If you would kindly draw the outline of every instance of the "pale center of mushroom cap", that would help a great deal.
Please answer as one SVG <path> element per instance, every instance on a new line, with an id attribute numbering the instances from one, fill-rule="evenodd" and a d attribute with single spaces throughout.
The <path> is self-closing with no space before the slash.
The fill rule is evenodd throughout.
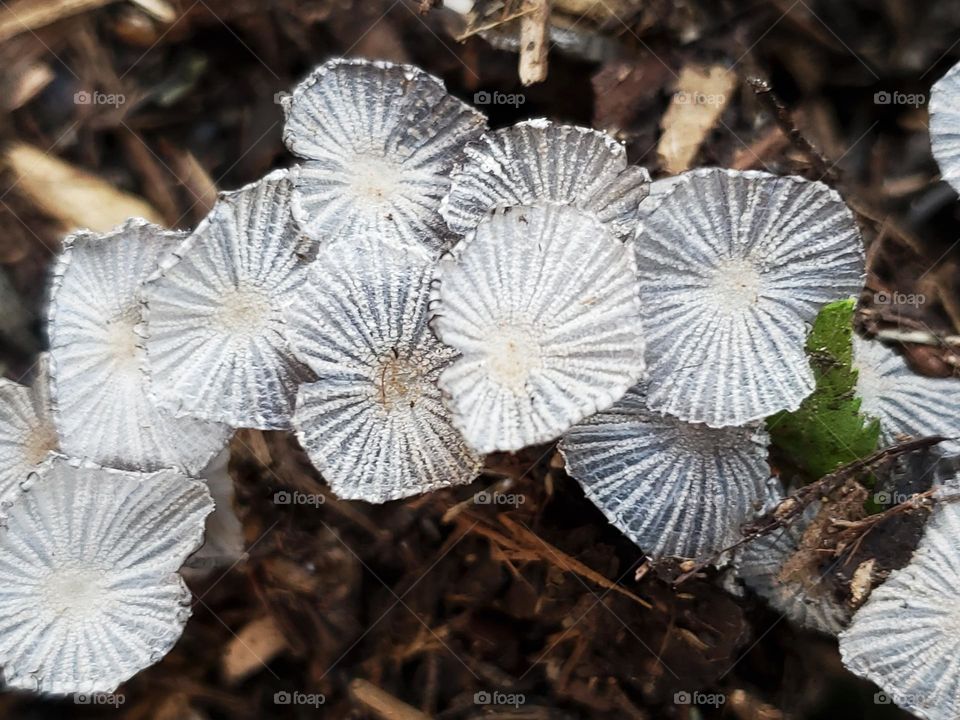
<path id="1" fill-rule="evenodd" d="M 120 370 L 131 373 L 139 371 L 138 348 L 139 341 L 135 328 L 141 319 L 139 304 L 130 304 L 124 308 L 113 318 L 106 323 L 106 343 Z"/>
<path id="2" fill-rule="evenodd" d="M 872 417 L 879 417 L 882 398 L 886 395 L 890 388 L 890 382 L 872 367 L 859 365 L 854 361 L 854 367 L 858 374 L 855 393 L 861 400 L 861 412 Z"/>
<path id="3" fill-rule="evenodd" d="M 722 313 L 729 314 L 737 313 L 757 303 L 762 289 L 762 278 L 754 263 L 744 258 L 729 258 L 718 263 L 710 280 L 707 289 L 709 301 L 715 304 Z"/>
<path id="4" fill-rule="evenodd" d="M 422 392 L 421 388 L 423 377 L 420 367 L 409 359 L 398 357 L 393 351 L 389 351 L 375 366 L 374 381 L 376 392 L 375 397 L 380 404 L 388 410 L 401 406 L 413 407 Z"/>
<path id="5" fill-rule="evenodd" d="M 371 153 L 364 153 L 356 156 L 351 160 L 347 168 L 349 186 L 359 199 L 369 202 L 377 206 L 389 204 L 401 183 L 403 175 L 401 165 L 385 157 Z"/>
<path id="6" fill-rule="evenodd" d="M 260 289 L 252 288 L 231 288 L 223 292 L 220 298 L 220 304 L 216 314 L 215 321 L 218 326 L 232 334 L 245 336 L 257 334 L 271 319 L 274 313 L 274 307 L 270 297 Z"/>
<path id="7" fill-rule="evenodd" d="M 109 595 L 109 589 L 103 573 L 99 569 L 88 567 L 75 567 L 73 568 L 58 568 L 45 578 L 40 588 L 42 609 L 54 617 L 64 617 L 71 620 L 79 620 L 96 616 L 102 611 L 102 607 Z"/>
<path id="8" fill-rule="evenodd" d="M 50 426 L 45 423 L 31 429 L 23 444 L 24 459 L 30 465 L 38 465 L 44 460 L 49 452 L 55 450 L 59 444 L 55 430 Z"/>
<path id="9" fill-rule="evenodd" d="M 501 325 L 490 338 L 486 364 L 490 378 L 498 384 L 516 394 L 525 394 L 527 382 L 532 372 L 543 367 L 541 348 L 537 339 L 538 335 L 532 327 L 524 325 Z"/>

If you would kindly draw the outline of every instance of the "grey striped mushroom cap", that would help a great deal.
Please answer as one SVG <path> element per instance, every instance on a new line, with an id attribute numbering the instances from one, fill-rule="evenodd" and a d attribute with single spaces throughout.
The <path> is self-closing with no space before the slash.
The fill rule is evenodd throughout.
<path id="1" fill-rule="evenodd" d="M 885 583 L 873 591 L 868 600 L 854 615 L 850 625 L 840 636 L 840 650 L 844 665 L 853 672 L 877 683 L 894 702 L 918 716 L 930 720 L 953 720 L 960 715 L 960 549 L 956 540 L 960 537 L 960 505 L 949 502 L 936 507 L 928 522 L 924 535 L 910 562 L 904 567 L 893 572 Z"/>
<path id="2" fill-rule="evenodd" d="M 303 228 L 320 241 L 353 240 L 375 237 L 436 257 L 445 247 L 445 226 L 439 212 L 440 200 L 448 190 L 450 171 L 466 143 L 486 129 L 486 117 L 447 93 L 442 81 L 412 66 L 362 60 L 334 59 L 315 69 L 283 102 L 286 117 L 284 140 L 291 152 L 307 160 L 294 170 L 295 194 L 292 211 Z"/>
<path id="3" fill-rule="evenodd" d="M 145 343 L 152 379 L 152 391 L 159 404 L 171 412 L 225 423 L 230 426 L 264 429 L 289 429 L 298 384 L 310 378 L 309 370 L 295 358 L 286 338 L 283 312 L 305 280 L 308 266 L 317 246 L 300 233 L 289 214 L 293 187 L 285 171 L 277 171 L 235 192 L 224 193 L 209 215 L 176 251 L 167 256 L 145 286 Z"/>
<path id="4" fill-rule="evenodd" d="M 916 437 L 940 435 L 951 438 L 937 446 L 950 455 L 960 454 L 960 419 L 956 413 L 960 403 L 960 380 L 949 378 L 929 378 L 912 372 L 904 359 L 892 349 L 879 342 L 855 336 L 853 343 L 853 366 L 859 373 L 855 392 L 861 399 L 861 413 L 880 421 L 881 432 L 885 442 L 894 443 L 901 434 Z"/>
<path id="5" fill-rule="evenodd" d="M 716 429 L 684 422 L 649 411 L 642 386 L 634 387 L 610 409 L 592 416 L 569 430 L 559 444 L 569 474 L 579 482 L 588 498 L 602 511 L 609 521 L 653 558 L 666 557 L 703 558 L 731 546 L 741 539 L 740 528 L 762 506 L 770 473 L 767 461 L 767 434 L 760 427 Z"/>
<path id="6" fill-rule="evenodd" d="M 628 166 L 625 147 L 606 133 L 582 127 L 555 124 L 547 120 L 540 119 L 522 122 L 510 127 L 488 133 L 467 145 L 464 152 L 465 158 L 452 172 L 452 185 L 441 206 L 441 212 L 452 230 L 461 234 L 469 233 L 492 209 L 548 202 L 571 206 L 596 215 L 610 233 L 622 239 L 628 239 L 635 230 L 639 205 L 649 192 L 650 178 L 647 170 L 638 166 Z"/>
<path id="7" fill-rule="evenodd" d="M 484 221 L 439 262 L 433 294 L 432 324 L 441 340 L 462 355 L 441 374 L 440 382 L 457 427 L 477 452 L 510 451 L 557 438 L 577 421 L 614 403 L 644 375 L 643 342 L 634 262 L 629 248 L 606 232 L 597 218 L 570 207 L 543 205 L 501 210 Z"/>
<path id="8" fill-rule="evenodd" d="M 652 409 L 713 427 L 740 426 L 783 410 L 795 410 L 815 386 L 804 350 L 807 329 L 824 303 L 858 294 L 863 284 L 863 247 L 853 217 L 837 194 L 823 184 L 792 177 L 717 169 L 700 169 L 689 172 L 649 201 L 635 242 L 650 366 L 649 404 Z"/>
<path id="9" fill-rule="evenodd" d="M 59 442 L 50 412 L 48 358 L 44 353 L 37 362 L 37 372 L 33 383 L 28 387 L 0 377 L 0 501 L 12 493 L 45 459 L 49 453 L 59 449 Z"/>
<path id="10" fill-rule="evenodd" d="M 139 219 L 132 219 L 104 235 L 82 230 L 66 238 L 54 270 L 48 314 L 52 412 L 64 453 L 112 467 L 140 471 L 175 467 L 196 474 L 226 444 L 230 430 L 222 425 L 177 417 L 159 407 L 150 398 L 150 381 L 138 333 L 142 317 L 142 282 L 157 269 L 160 259 L 185 239 L 182 233 L 168 231 Z"/>
<path id="11" fill-rule="evenodd" d="M 433 262 L 416 253 L 384 245 L 377 238 L 351 245 L 333 245 L 323 249 L 311 270 L 309 280 L 288 312 L 291 340 L 297 352 L 316 374 L 317 380 L 300 388 L 294 420 L 298 438 L 313 462 L 339 497 L 380 503 L 474 480 L 482 463 L 453 426 L 436 381 L 457 353 L 440 343 L 426 324 Z"/>
<path id="12" fill-rule="evenodd" d="M 735 552 L 734 561 L 737 576 L 751 589 L 792 622 L 801 627 L 831 635 L 839 633 L 849 620 L 850 612 L 844 605 L 829 597 L 820 577 L 800 579 L 785 572 L 785 565 L 798 549 L 804 532 L 820 510 L 820 503 L 815 502 L 787 526 L 779 528 L 744 545 Z"/>
<path id="13" fill-rule="evenodd" d="M 932 152 L 939 165 L 942 179 L 949 183 L 955 189 L 960 190 L 960 63 L 950 68 L 946 74 L 933 85 L 929 105 L 929 124 Z"/>
<path id="14" fill-rule="evenodd" d="M 214 507 L 203 483 L 168 470 L 144 474 L 109 469 L 56 457 L 46 462 L 31 483 L 20 489 L 0 526 L 0 665 L 8 687 L 54 694 L 109 692 L 140 670 L 160 660 L 176 643 L 190 614 L 190 592 L 177 572 L 186 558 L 202 542 L 204 519 Z"/>

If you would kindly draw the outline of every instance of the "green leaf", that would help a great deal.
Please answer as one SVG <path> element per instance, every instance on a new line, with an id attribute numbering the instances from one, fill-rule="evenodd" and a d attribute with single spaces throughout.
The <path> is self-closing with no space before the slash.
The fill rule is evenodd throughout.
<path id="1" fill-rule="evenodd" d="M 852 338 L 855 301 L 851 299 L 832 303 L 823 308 L 816 319 L 806 344 L 806 349 L 816 381 L 816 389 L 795 412 L 782 412 L 767 418 L 767 427 L 774 445 L 783 457 L 804 474 L 809 481 L 816 480 L 843 465 L 871 454 L 877 447 L 880 434 L 879 423 L 860 414 L 860 399 L 854 395 L 858 372 L 852 368 Z"/>

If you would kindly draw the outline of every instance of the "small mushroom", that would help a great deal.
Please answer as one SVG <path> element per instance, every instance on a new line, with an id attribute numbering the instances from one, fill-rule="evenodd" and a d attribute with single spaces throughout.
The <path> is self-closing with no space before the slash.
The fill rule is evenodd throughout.
<path id="1" fill-rule="evenodd" d="M 432 325 L 442 341 L 462 354 L 440 377 L 440 386 L 447 396 L 455 424 L 477 452 L 510 451 L 555 439 L 586 416 L 609 407 L 644 375 L 644 354 L 635 266 L 630 248 L 609 234 L 596 217 L 567 206 L 543 205 L 500 210 L 482 222 L 437 265 Z"/>
<path id="2" fill-rule="evenodd" d="M 858 372 L 856 393 L 861 399 L 861 412 L 880 421 L 881 432 L 885 442 L 892 443 L 897 441 L 898 436 L 907 435 L 918 437 L 940 435 L 950 438 L 938 446 L 949 455 L 960 455 L 960 420 L 957 415 L 957 409 L 960 405 L 960 381 L 948 378 L 933 378 L 921 376 L 912 372 L 903 357 L 882 343 L 853 336 L 853 366 Z"/>
<path id="3" fill-rule="evenodd" d="M 47 356 L 43 354 L 38 362 L 38 370 L 32 385 L 27 387 L 0 377 L 0 500 L 6 498 L 28 474 L 43 462 L 49 453 L 59 450 L 59 442 L 50 412 L 48 366 Z"/>
<path id="4" fill-rule="evenodd" d="M 929 103 L 929 127 L 932 150 L 933 154 L 939 165 L 942 179 L 949 183 L 954 189 L 960 191 L 960 62 L 949 69 L 945 75 L 933 85 Z"/>
<path id="5" fill-rule="evenodd" d="M 315 244 L 300 235 L 290 216 L 292 185 L 286 171 L 275 171 L 256 183 L 222 195 L 212 212 L 180 246 L 161 262 L 158 272 L 148 280 L 144 292 L 146 310 L 144 340 L 150 367 L 153 392 L 161 406 L 178 415 L 187 415 L 238 427 L 288 430 L 298 384 L 311 377 L 307 368 L 294 357 L 286 338 L 283 312 L 305 280 L 308 264 L 315 254 Z"/>
<path id="6" fill-rule="evenodd" d="M 873 590 L 868 600 L 854 615 L 850 625 L 840 636 L 840 652 L 844 664 L 849 670 L 878 684 L 894 702 L 918 716 L 930 720 L 952 720 L 960 715 L 960 671 L 957 664 L 960 653 L 960 550 L 956 542 L 960 534 L 960 505 L 949 501 L 936 507 L 928 522 L 924 535 L 910 562 L 905 567 L 894 571 L 880 587 Z"/>
<path id="7" fill-rule="evenodd" d="M 176 643 L 190 614 L 190 592 L 177 572 L 187 556 L 201 544 L 205 517 L 214 507 L 203 482 L 189 479 L 171 470 L 145 474 L 114 470 L 55 456 L 48 461 L 17 494 L 0 527 L 0 664 L 6 686 L 54 694 L 109 692 L 143 668 L 159 661 Z"/>
<path id="8" fill-rule="evenodd" d="M 465 143 L 481 134 L 486 128 L 486 117 L 447 93 L 442 81 L 412 66 L 362 60 L 334 59 L 315 69 L 283 102 L 286 118 L 284 141 L 292 153 L 307 160 L 294 170 L 295 194 L 292 213 L 309 235 L 324 241 L 375 237 L 435 256 L 443 250 L 445 228 L 438 204 L 450 185 L 449 174 Z"/>
<path id="9" fill-rule="evenodd" d="M 795 177 L 778 177 L 759 172 L 740 172 L 712 168 L 691 171 L 650 200 L 637 234 L 636 249 L 650 366 L 649 406 L 653 410 L 712 427 L 741 426 L 783 410 L 795 410 L 814 387 L 814 378 L 804 351 L 806 331 L 824 303 L 860 293 L 863 282 L 863 246 L 852 215 L 835 191 L 822 184 Z"/>
<path id="10" fill-rule="evenodd" d="M 603 512 L 610 522 L 652 557 L 704 558 L 735 544 L 741 538 L 740 526 L 755 515 L 764 498 L 769 474 L 766 431 L 758 427 L 716 429 L 687 423 L 648 410 L 643 386 L 636 386 L 610 409 L 592 416 L 569 430 L 559 444 L 569 474 L 580 483 L 589 499 Z"/>
<path id="11" fill-rule="evenodd" d="M 317 381 L 300 387 L 294 421 L 301 444 L 339 497 L 379 503 L 474 480 L 479 471 L 480 461 L 453 426 L 436 383 L 441 372 L 448 367 L 457 353 L 439 342 L 426 324 L 433 264 L 416 253 L 380 244 L 379 239 L 348 245 L 333 245 L 322 250 L 300 295 L 288 311 L 291 341 L 298 355 L 315 371 Z"/>
<path id="12" fill-rule="evenodd" d="M 606 133 L 582 127 L 555 124 L 539 118 L 486 134 L 466 145 L 465 158 L 453 171 L 450 191 L 443 199 L 441 211 L 451 229 L 461 234 L 469 232 L 493 209 L 546 202 L 572 206 L 595 214 L 611 234 L 622 239 L 630 237 L 635 230 L 639 204 L 649 193 L 650 179 L 647 170 L 638 166 L 628 166 L 625 147 Z"/>
<path id="13" fill-rule="evenodd" d="M 48 315 L 52 411 L 64 453 L 112 467 L 143 472 L 176 466 L 188 473 L 197 473 L 227 442 L 230 429 L 218 424 L 178 418 L 159 408 L 150 400 L 150 382 L 137 330 L 142 318 L 142 282 L 157 269 L 159 258 L 183 241 L 183 233 L 168 231 L 139 219 L 132 219 L 104 235 L 82 230 L 66 238 L 54 269 Z"/>
<path id="14" fill-rule="evenodd" d="M 799 516 L 786 525 L 747 543 L 736 551 L 734 562 L 737 576 L 748 587 L 769 603 L 777 612 L 782 613 L 792 622 L 801 627 L 835 636 L 848 623 L 850 611 L 830 595 L 821 577 L 806 578 L 796 577 L 786 569 L 786 563 L 799 549 L 803 534 L 820 510 L 820 502 L 814 502 Z"/>

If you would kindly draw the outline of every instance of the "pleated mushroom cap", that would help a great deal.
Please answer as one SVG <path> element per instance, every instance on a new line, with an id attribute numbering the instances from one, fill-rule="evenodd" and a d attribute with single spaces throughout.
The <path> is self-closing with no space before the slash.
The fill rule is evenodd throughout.
<path id="1" fill-rule="evenodd" d="M 543 119 L 522 122 L 510 127 L 488 133 L 465 146 L 465 158 L 453 171 L 451 189 L 443 201 L 441 211 L 451 229 L 461 234 L 469 232 L 493 209 L 549 202 L 562 205 L 569 205 L 596 215 L 610 233 L 621 239 L 628 239 L 635 230 L 639 205 L 649 192 L 650 178 L 644 167 L 628 166 L 625 148 L 606 133 L 582 127 L 555 124 Z"/>
<path id="2" fill-rule="evenodd" d="M 632 388 L 611 409 L 592 416 L 567 431 L 559 445 L 566 462 L 567 472 L 580 483 L 589 499 L 603 512 L 610 522 L 652 557 L 704 558 L 721 551 L 741 540 L 741 524 L 753 518 L 763 502 L 770 473 L 767 461 L 767 434 L 760 428 L 713 428 L 685 423 L 674 418 L 649 411 L 642 386 Z"/>
<path id="3" fill-rule="evenodd" d="M 960 536 L 960 505 L 949 502 L 936 507 L 928 522 L 924 535 L 911 561 L 904 567 L 893 572 L 884 584 L 873 590 L 867 602 L 854 615 L 850 625 L 840 636 L 840 652 L 844 664 L 849 670 L 878 684 L 894 702 L 918 716 L 930 720 L 952 720 L 960 714 L 960 548 L 957 541 Z"/>
<path id="4" fill-rule="evenodd" d="M 960 454 L 960 417 L 957 412 L 960 407 L 960 380 L 949 378 L 929 378 L 914 373 L 900 355 L 880 342 L 867 340 L 855 335 L 853 343 L 853 365 L 858 373 L 856 393 L 861 399 L 861 412 L 870 417 L 878 419 L 884 441 L 889 444 L 896 443 L 898 436 L 907 435 L 917 438 L 938 435 L 953 439 L 941 443 L 938 447 L 950 455 Z"/>
<path id="5" fill-rule="evenodd" d="M 106 234 L 78 231 L 64 240 L 62 252 L 54 268 L 48 317 L 52 410 L 64 453 L 112 467 L 140 471 L 175 467 L 196 474 L 226 444 L 230 430 L 222 425 L 174 416 L 152 402 L 145 355 L 140 347 L 139 326 L 142 320 L 142 282 L 157 269 L 159 260 L 184 240 L 184 234 L 169 231 L 134 218 Z"/>
<path id="6" fill-rule="evenodd" d="M 769 603 L 772 608 L 781 613 L 797 626 L 835 636 L 846 624 L 849 618 L 849 610 L 828 596 L 822 582 L 811 586 L 785 572 L 785 565 L 799 548 L 803 534 L 820 509 L 820 503 L 814 503 L 800 516 L 787 526 L 780 528 L 747 543 L 737 550 L 734 563 L 737 575 L 748 587 Z"/>
<path id="7" fill-rule="evenodd" d="M 0 664 L 7 687 L 57 694 L 109 692 L 143 668 L 159 661 L 176 643 L 190 614 L 190 593 L 177 572 L 187 556 L 201 544 L 205 517 L 213 508 L 204 484 L 170 471 L 142 474 L 101 468 L 60 458 L 50 459 L 31 484 L 19 492 L 0 527 Z"/>
<path id="8" fill-rule="evenodd" d="M 740 426 L 783 410 L 795 410 L 814 387 L 814 378 L 804 351 L 807 329 L 824 303 L 858 294 L 863 285 L 863 248 L 853 217 L 838 195 L 823 184 L 792 177 L 778 177 L 759 172 L 702 169 L 691 171 L 660 196 L 641 223 L 636 242 L 650 369 L 649 407 L 654 410 L 713 427 Z"/>
<path id="9" fill-rule="evenodd" d="M 307 283 L 288 312 L 291 340 L 297 352 L 316 374 L 317 380 L 300 388 L 294 422 L 298 437 L 313 462 L 339 497 L 380 503 L 474 480 L 480 469 L 480 458 L 467 447 L 443 403 L 437 381 L 440 374 L 457 354 L 439 342 L 426 323 L 433 263 L 417 253 L 382 245 L 377 238 L 354 245 L 335 245 L 323 249 L 312 269 Z"/>
<path id="10" fill-rule="evenodd" d="M 449 172 L 467 142 L 479 136 L 486 128 L 486 117 L 447 93 L 441 80 L 411 66 L 361 60 L 335 59 L 319 67 L 282 101 L 286 115 L 284 141 L 293 154 L 306 159 L 294 172 L 295 191 L 293 213 L 303 228 L 319 241 L 356 240 L 375 237 L 436 257 L 445 247 L 445 227 L 439 212 L 440 202 L 450 185 Z"/>
<path id="11" fill-rule="evenodd" d="M 286 338 L 283 308 L 290 303 L 305 280 L 308 264 L 315 254 L 315 245 L 298 231 L 289 213 L 293 187 L 285 171 L 275 171 L 256 183 L 222 195 L 214 209 L 181 246 L 163 260 L 158 271 L 145 286 L 145 345 L 152 377 L 152 390 L 159 404 L 171 412 L 224 423 L 230 426 L 264 429 L 289 429 L 298 385 L 311 377 L 307 368 L 294 357 Z"/>
<path id="12" fill-rule="evenodd" d="M 41 354 L 35 379 L 29 388 L 12 381 L 0 378 L 0 502 L 9 495 L 45 460 L 49 453 L 59 449 L 59 442 L 50 412 L 48 358 Z"/>
<path id="13" fill-rule="evenodd" d="M 933 85 L 929 104 L 929 124 L 932 152 L 939 165 L 942 179 L 960 191 L 960 63 L 950 68 L 946 74 Z"/>
<path id="14" fill-rule="evenodd" d="M 462 354 L 439 378 L 457 427 L 477 452 L 508 451 L 552 440 L 586 416 L 609 407 L 644 375 L 643 343 L 635 269 L 629 248 L 606 232 L 597 218 L 567 206 L 546 205 L 515 208 L 496 213 L 482 222 L 437 265 L 432 324 L 441 340 Z"/>

